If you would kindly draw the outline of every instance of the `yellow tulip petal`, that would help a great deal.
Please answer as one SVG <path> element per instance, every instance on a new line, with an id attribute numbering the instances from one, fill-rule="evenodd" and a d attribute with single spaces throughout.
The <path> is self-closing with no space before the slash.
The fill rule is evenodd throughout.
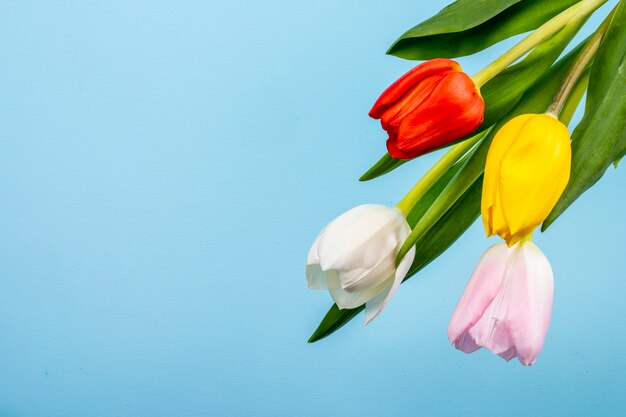
<path id="1" fill-rule="evenodd" d="M 564 171 L 569 172 L 569 133 L 564 125 L 556 119 L 547 115 L 533 115 L 523 126 L 517 138 L 506 152 L 501 163 L 500 180 L 500 189 L 503 213 L 509 228 L 509 234 L 518 239 L 529 233 L 545 219 L 563 191 L 562 187 Z"/>
<path id="2" fill-rule="evenodd" d="M 483 222 L 488 236 L 497 234 L 507 241 L 510 246 L 529 235 L 545 219 L 556 203 L 569 180 L 571 156 L 570 136 L 566 126 L 552 116 L 545 114 L 526 114 L 514 118 L 505 124 L 496 134 L 489 150 L 486 161 L 481 208 Z"/>
<path id="3" fill-rule="evenodd" d="M 498 231 L 507 226 L 502 213 L 501 206 L 498 195 L 500 171 L 501 162 L 510 145 L 511 141 L 514 141 L 522 127 L 529 118 L 533 116 L 528 114 L 515 117 L 505 124 L 496 134 L 492 142 L 487 156 L 483 183 L 483 187 L 481 205 L 481 212 L 484 226 L 488 236 L 499 234 Z"/>

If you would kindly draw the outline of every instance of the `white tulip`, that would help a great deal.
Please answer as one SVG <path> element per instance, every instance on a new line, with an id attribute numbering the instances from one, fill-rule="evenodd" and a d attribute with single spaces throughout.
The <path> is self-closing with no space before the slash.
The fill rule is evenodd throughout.
<path id="1" fill-rule="evenodd" d="M 373 319 L 382 311 L 397 289 L 406 275 L 414 259 L 415 249 L 411 249 L 403 259 L 396 270 L 395 265 L 396 257 L 403 243 L 412 230 L 399 209 L 381 205 L 368 204 L 355 207 L 334 220 L 325 227 L 314 242 L 308 254 L 306 272 L 308 289 L 328 289 L 332 298 L 340 309 L 353 309 L 365 304 L 365 324 Z"/>

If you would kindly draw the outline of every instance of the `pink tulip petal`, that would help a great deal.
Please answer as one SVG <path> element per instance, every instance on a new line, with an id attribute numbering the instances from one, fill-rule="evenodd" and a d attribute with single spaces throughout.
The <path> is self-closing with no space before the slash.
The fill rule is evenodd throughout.
<path id="1" fill-rule="evenodd" d="M 457 349 L 470 353 L 481 347 L 486 348 L 508 361 L 516 356 L 523 365 L 532 365 L 540 353 L 549 323 L 552 305 L 553 291 L 553 275 L 547 257 L 531 242 L 524 242 L 499 252 L 495 249 L 497 245 L 488 250 L 479 263 L 453 315 L 449 328 L 449 337 Z M 498 257 L 505 260 L 505 265 L 497 261 Z"/>
<path id="2" fill-rule="evenodd" d="M 507 350 L 497 354 L 501 357 L 507 361 L 509 361 L 518 355 L 517 351 L 515 347 L 512 347 Z"/>
<path id="3" fill-rule="evenodd" d="M 504 273 L 506 262 L 512 251 L 503 242 L 492 246 L 483 254 L 469 281 L 464 292 L 459 301 L 450 321 L 448 329 L 448 335 L 450 342 L 455 344 L 458 349 L 465 350 L 460 348 L 461 345 L 466 345 L 467 341 L 457 344 L 462 335 L 478 322 L 495 297 L 500 286 Z"/>
<path id="4" fill-rule="evenodd" d="M 465 331 L 453 342 L 456 348 L 457 349 L 469 354 L 482 347 L 478 345 L 467 331 Z"/>
<path id="5" fill-rule="evenodd" d="M 515 260 L 515 265 L 512 271 L 511 287 L 504 302 L 508 304 L 507 317 L 513 342 L 517 350 L 518 359 L 525 365 L 532 365 L 541 351 L 550 320 L 553 298 L 553 273 L 549 262 L 543 253 L 531 241 L 522 245 L 519 255 Z"/>

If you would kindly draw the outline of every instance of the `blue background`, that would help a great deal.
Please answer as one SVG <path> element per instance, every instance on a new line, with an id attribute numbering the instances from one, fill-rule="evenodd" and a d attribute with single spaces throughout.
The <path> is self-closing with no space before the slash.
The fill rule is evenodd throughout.
<path id="1" fill-rule="evenodd" d="M 488 244 L 478 222 L 450 250 L 402 288 L 383 314 L 366 328 L 357 319 L 329 339 L 309 346 L 306 340 L 330 305 L 328 293 L 305 290 L 305 254 L 320 229 L 335 216 L 360 203 L 394 204 L 439 155 L 426 156 L 377 181 L 361 184 L 355 180 L 382 153 L 385 134 L 366 113 L 382 89 L 414 64 L 383 55 L 387 47 L 400 33 L 444 7 L 448 0 L 422 2 L 399 0 L 364 4 L 356 1 L 87 1 L 4 1 L 0 18 L 0 396 L 0 416 L 471 416 L 619 415 L 626 408 L 623 348 L 626 338 L 626 285 L 622 268 L 626 231 L 623 220 L 625 169 L 611 170 L 537 241 L 554 266 L 556 289 L 552 322 L 542 354 L 533 368 L 506 362 L 484 350 L 468 356 L 450 347 L 446 334 L 448 320 L 474 266 Z M 460 62 L 473 74 L 512 44 L 511 40 Z"/>

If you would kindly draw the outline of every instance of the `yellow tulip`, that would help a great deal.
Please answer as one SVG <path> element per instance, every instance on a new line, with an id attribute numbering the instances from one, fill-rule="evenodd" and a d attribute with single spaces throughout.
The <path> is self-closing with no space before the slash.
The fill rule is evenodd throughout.
<path id="1" fill-rule="evenodd" d="M 548 114 L 525 114 L 514 118 L 505 124 L 495 135 L 487 156 L 484 176 L 481 209 L 483 222 L 488 236 L 499 235 L 511 246 L 531 235 L 534 229 L 543 222 L 554 206 L 565 188 L 570 177 L 571 154 L 570 137 L 567 127 L 556 118 Z"/>

